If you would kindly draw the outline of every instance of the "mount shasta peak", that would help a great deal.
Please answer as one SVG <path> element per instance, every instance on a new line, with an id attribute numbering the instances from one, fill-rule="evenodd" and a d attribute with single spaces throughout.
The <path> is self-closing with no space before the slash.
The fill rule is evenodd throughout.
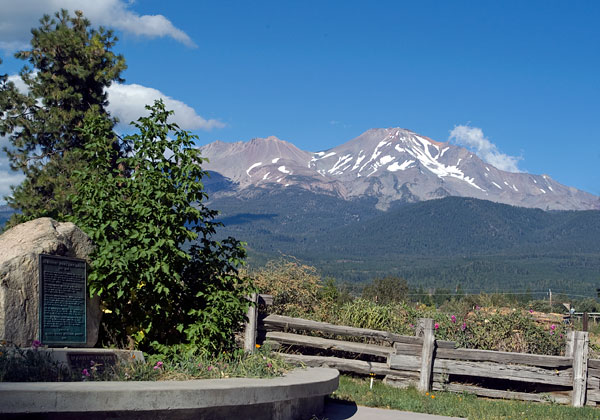
<path id="1" fill-rule="evenodd" d="M 336 196 L 345 200 L 366 197 L 374 198 L 379 209 L 385 210 L 395 202 L 416 202 L 452 196 L 477 198 L 510 205 L 548 210 L 583 210 L 600 209 L 600 197 L 559 183 L 547 176 L 503 171 L 485 162 L 470 150 L 448 143 L 441 143 L 403 128 L 370 129 L 348 142 L 331 149 L 314 153 L 302 150 L 290 143 L 274 137 L 252 139 L 248 142 L 227 143 L 216 141 L 200 148 L 203 157 L 208 159 L 203 168 L 224 177 L 226 187 L 217 192 L 218 196 L 240 194 L 251 197 L 255 192 L 294 186 L 313 192 Z"/>

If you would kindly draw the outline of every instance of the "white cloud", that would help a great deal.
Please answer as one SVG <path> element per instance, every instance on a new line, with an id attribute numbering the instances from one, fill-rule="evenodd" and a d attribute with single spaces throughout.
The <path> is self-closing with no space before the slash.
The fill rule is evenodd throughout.
<path id="1" fill-rule="evenodd" d="M 226 126 L 221 122 L 214 119 L 207 120 L 196 113 L 194 109 L 183 102 L 172 98 L 155 89 L 136 84 L 114 84 L 107 89 L 109 101 L 108 111 L 120 120 L 118 128 L 125 131 L 130 129 L 129 122 L 136 120 L 142 116 L 149 115 L 144 105 L 152 105 L 156 99 L 162 99 L 165 103 L 167 109 L 175 111 L 171 121 L 176 122 L 182 129 L 189 130 L 201 129 L 208 130 Z M 10 145 L 8 137 L 0 137 L 0 205 L 5 203 L 3 197 L 10 194 L 10 186 L 20 184 L 25 177 L 19 172 L 15 172 L 10 169 L 8 158 L 2 148 Z M 13 82 L 20 91 L 27 92 L 27 87 L 18 75 L 11 75 L 8 79 Z"/>
<path id="2" fill-rule="evenodd" d="M 130 127 L 129 123 L 136 120 L 142 116 L 147 116 L 148 112 L 145 108 L 146 105 L 152 105 L 157 98 L 163 100 L 167 109 L 175 111 L 170 121 L 177 123 L 182 129 L 189 130 L 195 130 L 197 129 L 208 130 L 225 127 L 224 123 L 214 119 L 207 120 L 196 113 L 194 109 L 183 102 L 172 98 L 168 96 L 156 89 L 136 84 L 120 84 L 114 83 L 107 89 L 109 104 L 107 108 L 111 114 L 119 119 L 119 129 L 127 131 Z M 9 75 L 8 80 L 14 82 L 18 90 L 24 93 L 28 91 L 27 86 L 23 82 L 19 75 Z"/>
<path id="3" fill-rule="evenodd" d="M 129 126 L 129 122 L 137 120 L 139 117 L 149 115 L 144 105 L 152 105 L 156 99 L 163 99 L 167 109 L 175 111 L 172 120 L 177 123 L 181 128 L 187 130 L 202 129 L 207 130 L 224 127 L 223 123 L 217 120 L 211 119 L 207 120 L 197 114 L 193 108 L 178 100 L 172 98 L 155 89 L 136 84 L 113 84 L 108 88 L 109 102 L 108 110 L 111 114 L 119 118 L 121 130 Z"/>
<path id="4" fill-rule="evenodd" d="M 153 38 L 158 37 L 170 37 L 190 47 L 197 46 L 184 31 L 174 26 L 164 15 L 140 15 L 129 9 L 132 1 L 116 0 L 20 0 L 9 2 L 2 5 L 0 17 L 0 49 L 11 51 L 27 47 L 31 34 L 29 29 L 39 26 L 39 20 L 43 14 L 53 14 L 63 8 L 68 10 L 72 16 L 75 10 L 81 10 L 94 26 L 104 26 L 141 36 Z"/>
<path id="5" fill-rule="evenodd" d="M 523 158 L 508 155 L 500 152 L 496 145 L 484 136 L 483 131 L 479 128 L 466 125 L 457 125 L 450 133 L 449 139 L 454 140 L 458 144 L 474 151 L 481 159 L 499 169 L 510 172 L 522 172 L 518 167 L 518 162 Z"/>
<path id="6" fill-rule="evenodd" d="M 8 157 L 2 148 L 9 146 L 9 142 L 8 137 L 4 137 L 0 136 L 0 205 L 5 204 L 5 199 L 3 198 L 11 193 L 10 186 L 20 184 L 24 179 L 24 175 L 20 172 L 15 172 L 10 169 Z"/>
<path id="7" fill-rule="evenodd" d="M 28 87 L 23 81 L 19 75 L 9 75 L 7 81 L 9 82 L 13 82 L 15 86 L 19 91 L 23 93 L 27 93 L 29 91 Z"/>

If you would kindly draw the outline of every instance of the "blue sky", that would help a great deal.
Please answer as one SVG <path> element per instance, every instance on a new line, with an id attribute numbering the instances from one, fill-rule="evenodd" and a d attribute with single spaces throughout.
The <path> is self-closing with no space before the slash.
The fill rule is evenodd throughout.
<path id="1" fill-rule="evenodd" d="M 113 87 L 109 94 L 113 113 L 123 119 L 132 119 L 156 96 L 168 97 L 181 125 L 199 135 L 201 145 L 216 140 L 237 141 L 274 135 L 310 152 L 330 148 L 352 139 L 370 128 L 401 126 L 440 141 L 449 141 L 451 131 L 460 126 L 451 141 L 470 147 L 486 160 L 493 159 L 506 169 L 548 175 L 558 181 L 600 196 L 600 2 L 594 1 L 295 1 L 239 1 L 199 2 L 139 0 L 133 3 L 120 0 L 22 0 L 5 7 L 0 18 L 1 73 L 16 74 L 23 63 L 10 58 L 15 49 L 27 45 L 29 31 L 43 13 L 61 8 L 82 9 L 92 22 L 114 27 L 120 39 L 115 49 L 125 56 L 128 66 L 125 85 Z M 19 179 L 6 173 L 0 192 L 9 180 Z M 0 157 L 0 173 L 7 165 Z"/>

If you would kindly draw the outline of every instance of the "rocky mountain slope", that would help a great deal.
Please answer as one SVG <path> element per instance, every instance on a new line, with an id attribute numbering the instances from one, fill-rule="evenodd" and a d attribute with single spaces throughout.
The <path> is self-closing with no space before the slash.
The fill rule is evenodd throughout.
<path id="1" fill-rule="evenodd" d="M 395 202 L 417 202 L 450 196 L 471 197 L 523 207 L 538 208 L 546 210 L 579 210 L 600 209 L 600 197 L 561 184 L 546 176 L 502 171 L 483 161 L 467 149 L 448 143 L 440 143 L 411 131 L 399 128 L 369 130 L 353 140 L 331 149 L 314 153 L 301 150 L 292 144 L 273 137 L 253 139 L 249 142 L 226 143 L 217 141 L 201 148 L 202 155 L 210 160 L 203 167 L 223 177 L 229 184 L 220 192 L 250 195 L 257 189 L 274 189 L 295 186 L 310 191 L 334 195 L 345 200 L 368 197 L 374 198 L 378 209 L 387 209 Z"/>

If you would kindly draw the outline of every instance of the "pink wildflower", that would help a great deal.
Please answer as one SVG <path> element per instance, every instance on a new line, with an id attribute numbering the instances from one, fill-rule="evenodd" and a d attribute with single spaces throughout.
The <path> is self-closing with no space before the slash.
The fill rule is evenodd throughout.
<path id="1" fill-rule="evenodd" d="M 268 362 L 270 363 L 267 363 L 267 367 L 270 368 L 272 367 L 272 363 Z"/>
<path id="2" fill-rule="evenodd" d="M 158 370 L 159 369 L 163 366 L 163 362 L 160 361 L 159 360 L 153 368 L 154 370 Z"/>
<path id="3" fill-rule="evenodd" d="M 553 323 L 550 328 L 551 330 L 555 330 L 556 327 Z"/>
<path id="4" fill-rule="evenodd" d="M 436 323 L 435 322 L 434 327 L 436 330 L 439 329 L 439 325 L 440 324 Z"/>
<path id="5" fill-rule="evenodd" d="M 38 340 L 33 340 L 32 345 L 31 343 L 32 348 L 36 350 L 41 346 L 41 342 Z"/>
<path id="6" fill-rule="evenodd" d="M 454 323 L 456 323 L 456 316 L 454 315 L 451 316 L 451 321 Z"/>
<path id="7" fill-rule="evenodd" d="M 82 371 L 82 376 L 89 377 L 90 375 L 90 374 L 88 370 L 84 368 Z"/>
<path id="8" fill-rule="evenodd" d="M 463 332 L 466 328 L 467 327 L 466 322 L 463 322 L 462 327 L 461 325 L 461 329 Z"/>
<path id="9" fill-rule="evenodd" d="M 211 371 L 213 368 L 213 366 L 208 366 L 207 369 L 209 371 Z"/>
<path id="10" fill-rule="evenodd" d="M 533 314 L 532 313 L 534 312 L 533 309 L 529 309 L 529 313 Z"/>

